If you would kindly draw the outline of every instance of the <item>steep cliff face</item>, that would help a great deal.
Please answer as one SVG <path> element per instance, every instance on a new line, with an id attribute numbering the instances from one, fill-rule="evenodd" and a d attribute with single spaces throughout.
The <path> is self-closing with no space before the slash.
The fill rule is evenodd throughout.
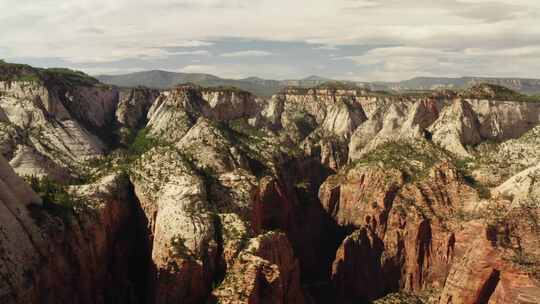
<path id="1" fill-rule="evenodd" d="M 470 222 L 463 231 L 456 235 L 456 243 L 461 242 L 466 243 L 458 253 L 451 268 L 440 298 L 440 304 L 459 303 L 537 303 L 540 299 L 540 285 L 538 279 L 539 261 L 539 252 L 537 244 L 539 240 L 539 229 L 537 221 L 540 215 L 538 205 L 531 205 L 514 208 L 509 208 L 506 201 L 493 207 L 486 223 Z"/>
<path id="2" fill-rule="evenodd" d="M 117 91 L 113 89 L 97 87 L 65 87 L 52 84 L 47 85 L 39 82 L 7 81 L 0 83 L 0 105 L 3 118 L 1 124 L 3 153 L 18 173 L 25 175 L 51 176 L 60 179 L 76 176 L 84 161 L 104 154 L 109 134 L 105 134 L 109 127 L 113 123 L 117 100 Z"/>
<path id="3" fill-rule="evenodd" d="M 253 152 L 267 145 L 266 141 L 233 128 L 231 124 L 242 112 L 230 115 L 230 120 L 218 122 L 206 118 L 202 95 L 192 87 L 182 87 L 171 93 L 164 93 L 155 103 L 159 103 L 147 127 L 151 135 L 173 115 L 191 115 L 198 118 L 181 133 L 173 133 L 177 140 L 173 141 L 163 134 L 177 131 L 176 128 L 167 129 L 158 136 L 166 143 L 145 153 L 135 164 L 132 176 L 136 191 L 149 222 L 152 242 L 152 264 L 156 274 L 152 277 L 154 288 L 151 297 L 157 303 L 181 302 L 186 303 L 202 303 L 209 297 L 212 285 L 219 284 L 224 277 L 241 275 L 241 269 L 237 262 L 249 240 L 268 228 L 267 224 L 259 226 L 256 216 L 257 212 L 256 193 L 258 176 L 263 180 L 266 172 L 272 164 L 265 152 Z M 275 291 L 271 293 L 254 290 L 250 301 L 271 302 L 278 299 L 280 294 L 292 290 L 301 296 L 302 292 L 299 286 L 299 272 L 295 270 L 295 276 L 286 276 L 278 282 L 273 282 Z M 277 253 L 289 257 L 292 253 L 289 244 L 280 245 L 284 238 L 271 238 L 265 241 L 266 246 L 273 246 L 271 242 L 276 242 Z M 255 260 L 268 260 L 278 264 L 262 252 L 253 254 Z M 287 296 L 283 295 L 281 301 L 288 303 Z M 279 267 L 297 267 L 292 264 Z M 252 265 L 258 270 L 262 265 Z M 241 284 L 230 288 L 242 288 Z M 165 102 L 174 106 L 164 106 Z"/>
<path id="4" fill-rule="evenodd" d="M 367 121 L 358 127 L 351 138 L 349 145 L 349 158 L 353 160 L 357 159 L 381 145 L 387 142 L 406 139 L 415 139 L 419 140 L 425 137 L 427 128 L 436 120 L 442 107 L 444 106 L 444 101 L 424 99 L 416 101 L 412 100 L 396 101 L 387 104 L 384 100 L 375 103 L 375 108 Z"/>
<path id="5" fill-rule="evenodd" d="M 4 159 L 0 156 L 1 187 L 1 211 L 2 248 L 0 256 L 2 279 L 0 297 L 3 303 L 86 303 L 135 302 L 143 294 L 144 274 L 129 268 L 145 259 L 144 255 L 135 253 L 145 251 L 133 226 L 138 224 L 138 219 L 129 203 L 131 198 L 125 183 L 120 177 L 110 176 L 90 185 L 72 188 L 74 197 L 80 197 L 75 206 L 59 205 L 46 198 L 42 201 L 24 181 L 16 175 Z"/>
<path id="6" fill-rule="evenodd" d="M 514 175 L 529 168 L 533 167 L 540 162 L 540 154 L 537 152 L 540 147 L 540 127 L 536 126 L 518 138 L 499 143 L 484 143 L 480 145 L 473 151 L 477 165 L 474 169 L 474 175 L 480 180 L 493 187 L 498 186 Z"/>
<path id="7" fill-rule="evenodd" d="M 250 117 L 254 117 L 259 114 L 262 101 L 250 93 L 238 89 L 218 88 L 202 89 L 202 97 L 205 102 L 203 106 L 203 115 L 208 118 L 217 121 L 226 121 L 241 118 Z"/>
<path id="8" fill-rule="evenodd" d="M 213 293 L 218 303 L 304 303 L 304 298 L 300 285 L 300 267 L 287 238 L 283 233 L 268 232 L 250 240 L 245 249 L 239 254 L 223 282 Z"/>
<path id="9" fill-rule="evenodd" d="M 290 120 L 302 122 L 302 115 L 311 117 L 316 124 L 326 131 L 340 137 L 348 138 L 351 134 L 366 118 L 364 111 L 357 101 L 357 91 L 347 91 L 324 89 L 301 90 L 299 89 L 290 89 L 283 92 L 283 94 L 272 97 L 279 100 L 284 104 L 282 116 L 282 125 L 285 126 L 283 120 L 289 117 Z"/>
<path id="10" fill-rule="evenodd" d="M 349 145 L 349 159 L 354 160 L 385 142 L 409 138 L 418 138 L 426 137 L 450 152 L 455 154 L 459 157 L 471 157 L 470 147 L 488 140 L 499 142 L 517 138 L 530 130 L 540 122 L 540 103 L 522 101 L 520 96 L 511 95 L 504 101 L 499 101 L 502 97 L 495 95 L 490 99 L 471 99 L 471 94 L 463 97 L 442 93 L 429 97 L 390 98 L 376 97 L 358 97 L 359 102 L 367 114 L 368 120 L 357 128 L 351 138 Z"/>
<path id="11" fill-rule="evenodd" d="M 454 235 L 450 229 L 452 223 L 449 219 L 476 199 L 473 191 L 461 181 L 454 168 L 445 161 L 444 157 L 436 158 L 436 153 L 418 145 L 415 149 L 424 149 L 426 154 L 419 153 L 406 159 L 397 159 L 394 153 L 402 153 L 408 146 L 402 146 L 389 152 L 386 156 L 378 160 L 369 159 L 359 163 L 354 168 L 328 179 L 321 187 L 319 194 L 323 206 L 336 219 L 337 223 L 356 231 L 345 239 L 337 252 L 332 271 L 332 279 L 337 289 L 338 297 L 343 301 L 373 300 L 395 290 L 419 291 L 425 288 L 442 286 L 452 259 L 454 248 Z M 384 154 L 385 150 L 374 150 L 374 154 Z"/>
<path id="12" fill-rule="evenodd" d="M 146 114 L 148 113 L 149 109 L 155 100 L 159 95 L 159 91 L 145 88 L 136 88 L 132 89 L 120 91 L 119 96 L 119 101 L 115 111 L 116 122 L 119 126 L 115 126 L 118 130 L 119 140 L 121 144 L 128 145 L 132 139 L 135 132 L 146 125 Z"/>
<path id="13" fill-rule="evenodd" d="M 539 286 L 535 278 L 538 265 L 537 250 L 529 246 L 538 240 L 537 226 L 538 208 L 534 194 L 536 189 L 529 175 L 522 173 L 501 186 L 499 198 L 484 201 L 468 183 L 467 178 L 444 158 L 434 161 L 408 153 L 402 148 L 390 152 L 407 154 L 408 163 L 401 163 L 390 153 L 378 159 L 362 159 L 355 167 L 328 179 L 321 187 L 320 193 L 321 203 L 340 225 L 351 227 L 357 230 L 345 239 L 337 252 L 332 271 L 332 279 L 336 287 L 337 296 L 341 302 L 376 299 L 390 292 L 401 290 L 418 293 L 423 290 L 433 289 L 442 291 L 440 298 L 434 297 L 441 303 L 524 303 L 537 301 Z M 500 200 L 503 195 L 510 187 L 520 194 L 521 205 Z M 411 166 L 423 168 L 422 171 L 411 174 Z M 522 215 L 510 221 L 517 213 Z M 373 152 L 382 155 L 381 149 Z M 427 155 L 437 155 L 432 150 Z M 506 196 L 514 197 L 507 191 Z"/>
<path id="14" fill-rule="evenodd" d="M 154 288 L 150 295 L 152 302 L 159 303 L 181 302 L 188 303 L 199 303 L 205 299 L 210 289 L 213 275 L 216 270 L 218 244 L 215 238 L 215 232 L 204 182 L 176 151 L 162 148 L 152 150 L 142 156 L 135 166 L 132 176 L 136 195 L 140 200 L 142 208 L 148 220 L 148 229 L 150 233 L 152 260 L 148 267 L 154 269 L 151 278 L 151 284 Z"/>

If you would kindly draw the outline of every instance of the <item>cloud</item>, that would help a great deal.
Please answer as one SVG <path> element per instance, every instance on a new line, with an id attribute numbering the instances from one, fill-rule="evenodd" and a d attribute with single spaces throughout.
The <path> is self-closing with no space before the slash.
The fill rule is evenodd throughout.
<path id="1" fill-rule="evenodd" d="M 79 33 L 84 34 L 105 34 L 105 30 L 97 27 L 85 27 L 87 28 L 82 28 L 78 30 Z"/>
<path id="2" fill-rule="evenodd" d="M 312 49 L 317 50 L 322 50 L 333 51 L 338 50 L 340 49 L 336 46 L 330 45 L 323 45 L 315 47 Z"/>
<path id="3" fill-rule="evenodd" d="M 272 53 L 267 51 L 257 50 L 248 50 L 244 51 L 241 51 L 226 53 L 221 54 L 220 56 L 225 57 L 261 57 L 268 56 L 272 55 Z"/>
<path id="4" fill-rule="evenodd" d="M 341 58 L 353 61 L 364 72 L 354 78 L 358 80 L 369 81 L 377 80 L 384 81 L 396 81 L 419 76 L 430 76 L 435 77 L 443 75 L 452 77 L 465 76 L 470 76 L 511 77 L 538 77 L 535 71 L 540 69 L 540 63 L 537 59 L 540 55 L 540 47 L 514 48 L 495 51 L 488 49 L 446 50 L 439 50 L 426 48 L 404 47 L 393 47 L 373 49 L 362 55 Z M 528 72 L 522 70 L 523 65 L 529 67 Z"/>
<path id="5" fill-rule="evenodd" d="M 315 66 L 326 65 L 325 74 L 346 75 L 351 62 L 356 65 L 355 77 L 408 77 L 426 72 L 431 75 L 484 74 L 507 74 L 540 77 L 536 63 L 528 61 L 537 54 L 534 48 L 540 45 L 540 2 L 536 0 L 240 0 L 156 0 L 152 1 L 108 0 L 1 0 L 0 4 L 2 31 L 0 38 L 0 57 L 13 60 L 22 59 L 35 63 L 44 58 L 59 58 L 59 63 L 66 62 L 71 66 L 91 69 L 105 64 L 119 68 L 129 69 L 133 66 L 168 69 L 184 67 L 194 59 L 203 59 L 202 65 L 215 67 L 217 73 L 235 74 L 230 70 L 233 66 L 224 64 L 236 61 L 240 75 L 248 71 L 268 75 L 268 71 L 259 71 L 242 67 L 240 60 L 254 66 L 258 64 L 275 65 L 281 68 L 270 69 L 274 78 L 281 78 L 280 73 L 310 74 Z M 344 60 L 333 60 L 323 50 L 327 50 Z M 241 41 L 261 41 L 258 45 L 244 45 Z M 375 63 L 360 63 L 358 59 Z"/>
<path id="6" fill-rule="evenodd" d="M 175 51 L 170 51 L 160 48 L 143 48 L 131 47 L 129 48 L 122 48 L 116 49 L 106 56 L 95 56 L 91 57 L 87 56 L 80 57 L 76 56 L 72 57 L 66 57 L 65 60 L 72 63 L 102 63 L 111 62 L 128 59 L 137 59 L 148 60 L 165 59 L 174 56 L 211 56 L 210 52 L 206 50 Z"/>
<path id="7" fill-rule="evenodd" d="M 161 47 L 166 48 L 191 48 L 209 46 L 213 45 L 214 43 L 207 41 L 191 40 L 187 40 L 189 41 L 168 42 L 162 45 L 161 46 Z"/>
<path id="8" fill-rule="evenodd" d="M 191 55 L 206 56 L 210 56 L 211 54 L 209 51 L 205 50 L 196 50 L 194 51 L 185 51 L 171 52 L 168 54 L 175 55 Z"/>

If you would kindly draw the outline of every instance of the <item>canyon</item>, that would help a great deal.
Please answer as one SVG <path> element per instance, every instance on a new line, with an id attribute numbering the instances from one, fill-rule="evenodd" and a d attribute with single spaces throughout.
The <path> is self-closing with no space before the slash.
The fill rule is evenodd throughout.
<path id="1" fill-rule="evenodd" d="M 493 303 L 540 303 L 540 101 L 497 85 L 481 83 L 460 91 L 444 89 L 412 94 L 387 93 L 336 83 L 322 84 L 312 88 L 286 87 L 268 99 L 231 87 L 204 88 L 195 84 L 182 84 L 162 90 L 142 87 L 124 88 L 106 85 L 80 72 L 37 69 L 28 66 L 2 63 L 0 70 L 0 303 L 307 303 L 435 303 L 440 304 Z"/>

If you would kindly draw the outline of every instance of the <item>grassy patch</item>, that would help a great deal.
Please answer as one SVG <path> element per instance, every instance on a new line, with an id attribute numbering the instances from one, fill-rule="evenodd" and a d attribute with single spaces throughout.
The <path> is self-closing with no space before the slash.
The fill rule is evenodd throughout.
<path id="1" fill-rule="evenodd" d="M 98 80 L 80 71 L 77 71 L 64 68 L 47 68 L 49 69 L 36 68 L 23 64 L 8 63 L 0 59 L 0 81 L 20 81 L 46 83 L 56 85 L 61 85 L 70 87 L 77 86 L 93 86 L 99 84 Z"/>
<path id="2" fill-rule="evenodd" d="M 93 86 L 99 83 L 98 80 L 80 71 L 77 71 L 64 68 L 51 68 L 47 69 L 39 70 L 45 82 L 51 82 L 55 84 L 60 84 L 71 87 L 76 86 Z"/>

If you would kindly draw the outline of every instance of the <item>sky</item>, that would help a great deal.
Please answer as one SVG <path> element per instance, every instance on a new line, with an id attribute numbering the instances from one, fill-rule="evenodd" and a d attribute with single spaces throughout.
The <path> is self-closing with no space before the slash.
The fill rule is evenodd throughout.
<path id="1" fill-rule="evenodd" d="M 179 72 L 207 73 L 229 78 L 240 78 L 252 76 L 273 79 L 297 79 L 312 75 L 360 81 L 397 81 L 419 76 L 438 77 L 474 76 L 540 78 L 540 1 L 536 0 L 0 0 L 0 57 L 10 62 L 26 63 L 41 67 L 67 67 L 84 71 L 92 75 L 105 74 L 119 74 L 156 69 Z"/>

